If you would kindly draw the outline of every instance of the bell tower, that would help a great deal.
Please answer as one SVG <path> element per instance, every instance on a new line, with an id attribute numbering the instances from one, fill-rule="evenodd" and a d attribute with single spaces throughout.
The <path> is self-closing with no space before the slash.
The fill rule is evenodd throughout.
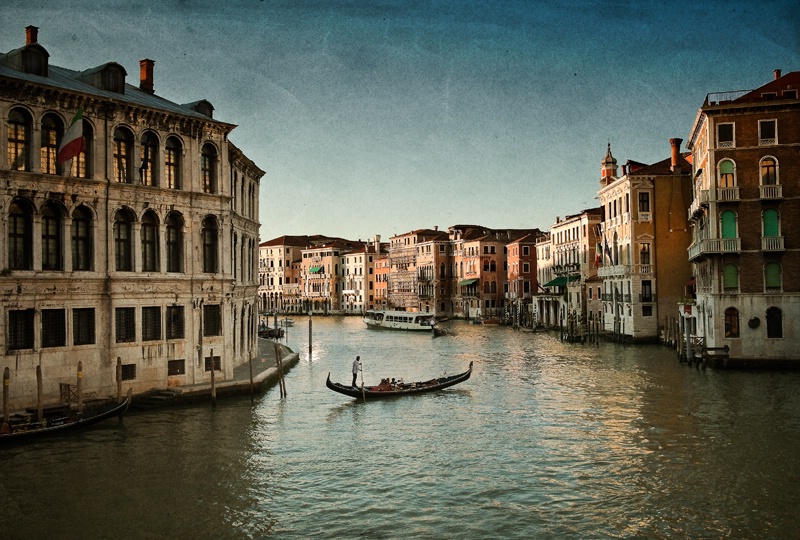
<path id="1" fill-rule="evenodd" d="M 612 155 L 609 141 L 606 155 L 601 162 L 601 176 L 600 183 L 602 186 L 606 186 L 616 180 L 618 172 L 617 161 Z"/>

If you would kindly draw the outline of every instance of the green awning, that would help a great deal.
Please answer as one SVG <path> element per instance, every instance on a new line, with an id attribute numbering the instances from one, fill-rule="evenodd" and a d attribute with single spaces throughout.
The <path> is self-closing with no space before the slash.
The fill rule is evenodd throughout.
<path id="1" fill-rule="evenodd" d="M 323 268 L 322 266 L 314 266 L 309 269 L 309 273 L 316 273 L 320 272 Z"/>
<path id="2" fill-rule="evenodd" d="M 476 279 L 471 279 L 461 280 L 458 285 L 459 287 L 464 286 L 472 285 L 478 281 L 477 277 Z"/>
<path id="3" fill-rule="evenodd" d="M 563 286 L 572 281 L 579 279 L 579 276 L 560 276 L 550 281 L 541 287 L 554 287 Z"/>

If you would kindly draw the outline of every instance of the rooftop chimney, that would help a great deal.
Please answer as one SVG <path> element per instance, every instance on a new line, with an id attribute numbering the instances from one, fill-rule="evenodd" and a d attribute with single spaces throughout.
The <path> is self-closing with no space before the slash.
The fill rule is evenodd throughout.
<path id="1" fill-rule="evenodd" d="M 773 71 L 774 79 L 775 81 L 781 77 L 781 69 L 776 69 Z"/>
<path id="2" fill-rule="evenodd" d="M 153 76 L 153 71 L 154 61 L 149 59 L 142 59 L 140 62 L 140 89 L 148 93 L 152 94 L 154 93 Z"/>
<path id="3" fill-rule="evenodd" d="M 38 42 L 38 27 L 30 25 L 26 27 L 26 45 L 34 44 Z"/>
<path id="4" fill-rule="evenodd" d="M 681 167 L 679 164 L 680 150 L 680 146 L 683 140 L 679 138 L 671 138 L 670 141 L 672 151 L 671 162 L 671 169 L 673 173 L 677 174 L 681 174 Z"/>

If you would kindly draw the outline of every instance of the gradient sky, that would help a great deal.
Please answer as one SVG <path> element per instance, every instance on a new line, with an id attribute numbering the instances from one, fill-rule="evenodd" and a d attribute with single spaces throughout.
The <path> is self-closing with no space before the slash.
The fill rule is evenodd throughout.
<path id="1" fill-rule="evenodd" d="M 130 84 L 138 85 L 138 61 L 143 58 L 155 59 L 155 92 L 177 104 L 207 99 L 215 106 L 215 119 L 238 125 L 230 139 L 266 173 L 261 183 L 261 241 L 287 234 L 324 234 L 362 240 L 379 233 L 383 238 L 421 228 L 467 223 L 497 228 L 548 228 L 556 219 L 595 206 L 601 162 L 609 142 L 620 165 L 629 159 L 652 164 L 670 156 L 669 138 L 686 138 L 706 93 L 755 88 L 771 80 L 773 69 L 800 70 L 800 5 L 795 1 L 580 1 L 225 0 L 2 0 L 0 7 L 0 52 L 22 47 L 26 25 L 39 26 L 39 42 L 49 51 L 51 64 L 80 71 L 115 60 L 126 68 Z"/>

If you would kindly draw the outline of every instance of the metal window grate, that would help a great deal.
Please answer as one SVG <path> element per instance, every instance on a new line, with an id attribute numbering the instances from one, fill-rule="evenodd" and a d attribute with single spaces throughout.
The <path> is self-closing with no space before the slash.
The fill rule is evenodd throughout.
<path id="1" fill-rule="evenodd" d="M 125 308 L 116 308 L 115 314 L 116 314 L 115 328 L 116 332 L 116 343 L 135 342 L 135 308 L 131 307 L 127 307 Z"/>
<path id="2" fill-rule="evenodd" d="M 42 347 L 62 347 L 66 345 L 66 318 L 64 309 L 45 309 L 41 311 L 42 333 Z"/>

